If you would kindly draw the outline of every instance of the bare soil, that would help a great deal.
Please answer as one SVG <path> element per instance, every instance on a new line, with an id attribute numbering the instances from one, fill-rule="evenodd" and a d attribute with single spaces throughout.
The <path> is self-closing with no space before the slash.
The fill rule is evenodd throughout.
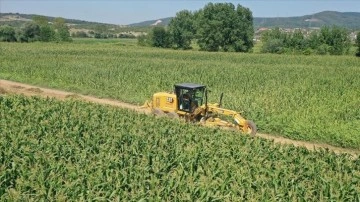
<path id="1" fill-rule="evenodd" d="M 55 98 L 61 100 L 71 99 L 75 99 L 101 104 L 114 106 L 133 110 L 137 112 L 149 114 L 152 112 L 147 109 L 143 109 L 138 106 L 116 100 L 109 99 L 99 98 L 93 96 L 89 96 L 58 90 L 40 87 L 6 80 L 0 80 L 0 94 L 22 94 L 26 96 L 35 96 L 48 97 Z M 286 144 L 291 144 L 298 147 L 304 147 L 310 150 L 314 150 L 327 149 L 335 153 L 339 154 L 346 153 L 351 155 L 355 158 L 360 155 L 360 150 L 337 147 L 326 144 L 294 140 L 278 136 L 267 134 L 263 134 L 257 133 L 256 136 L 262 138 L 275 141 L 273 143 Z"/>

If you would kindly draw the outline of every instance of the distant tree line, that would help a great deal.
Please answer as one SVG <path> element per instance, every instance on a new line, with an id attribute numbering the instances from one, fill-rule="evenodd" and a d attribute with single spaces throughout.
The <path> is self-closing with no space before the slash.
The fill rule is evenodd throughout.
<path id="1" fill-rule="evenodd" d="M 346 54 L 349 52 L 351 45 L 351 41 L 349 37 L 349 34 L 347 29 L 335 26 L 331 27 L 325 26 L 318 31 L 313 31 L 309 34 L 304 33 L 300 30 L 296 30 L 292 33 L 288 33 L 281 31 L 278 27 L 272 30 L 266 31 L 262 34 L 261 40 L 263 44 L 262 48 L 262 52 L 267 53 L 286 53 L 290 52 L 293 53 L 312 54 L 312 53 L 324 55 L 324 54 L 337 55 L 341 55 Z"/>
<path id="2" fill-rule="evenodd" d="M 45 42 L 56 41 L 58 42 L 63 41 L 69 42 L 73 40 L 70 35 L 69 29 L 65 23 L 65 20 L 62 18 L 55 18 L 53 22 L 48 23 L 48 18 L 44 16 L 34 16 L 32 22 L 29 22 L 23 25 L 21 28 L 17 29 L 8 25 L 0 26 L 0 41 L 13 42 L 28 42 L 41 41 Z"/>
<path id="3" fill-rule="evenodd" d="M 161 27 L 154 27 L 149 34 L 138 38 L 139 45 L 148 45 L 158 47 L 180 49 L 192 49 L 192 42 L 195 41 L 201 50 L 210 51 L 239 52 L 249 52 L 253 46 L 253 38 L 254 34 L 253 27 L 253 18 L 252 13 L 249 9 L 239 5 L 235 6 L 230 3 L 208 3 L 204 8 L 194 12 L 192 12 L 185 10 L 178 12 L 174 18 L 170 22 L 167 28 Z"/>
<path id="4" fill-rule="evenodd" d="M 250 52 L 254 45 L 253 38 L 254 38 L 253 19 L 252 12 L 238 4 L 236 8 L 232 3 L 209 3 L 204 8 L 194 12 L 186 10 L 180 11 L 176 15 L 170 22 L 168 27 L 156 26 L 146 35 L 138 37 L 138 41 L 139 45 L 167 48 L 182 49 L 191 49 L 195 43 L 199 46 L 200 50 L 211 51 L 238 52 Z M 337 55 L 348 54 L 352 44 L 349 35 L 349 31 L 344 28 L 336 26 L 324 26 L 319 30 L 306 33 L 299 29 L 292 32 L 285 32 L 278 28 L 266 31 L 261 35 L 262 46 L 261 51 L 264 53 L 275 53 L 279 54 L 286 53 L 311 55 L 309 54 L 315 54 L 326 55 L 324 54 Z M 356 43 L 358 50 L 356 54 L 360 57 L 360 37 L 357 37 Z"/>
<path id="5" fill-rule="evenodd" d="M 360 57 L 360 32 L 357 33 L 356 42 L 357 49 L 356 56 L 359 57 Z"/>

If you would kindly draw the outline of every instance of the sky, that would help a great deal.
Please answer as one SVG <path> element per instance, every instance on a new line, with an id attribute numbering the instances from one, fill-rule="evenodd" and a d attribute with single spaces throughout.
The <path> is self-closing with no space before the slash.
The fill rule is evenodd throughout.
<path id="1" fill-rule="evenodd" d="M 155 20 L 167 17 L 174 17 L 176 13 L 182 10 L 186 10 L 195 11 L 200 9 L 210 2 L 214 3 L 223 2 L 233 3 L 235 5 L 239 4 L 250 9 L 253 13 L 253 17 L 283 17 L 309 15 L 315 13 L 323 11 L 356 12 L 360 12 L 360 0 L 233 0 L 221 1 L 217 0 L 213 1 L 197 0 L 105 0 L 0 0 L 0 13 L 6 13 L 10 12 L 15 13 L 44 15 L 48 16 L 107 23 L 125 25 L 150 20 Z"/>

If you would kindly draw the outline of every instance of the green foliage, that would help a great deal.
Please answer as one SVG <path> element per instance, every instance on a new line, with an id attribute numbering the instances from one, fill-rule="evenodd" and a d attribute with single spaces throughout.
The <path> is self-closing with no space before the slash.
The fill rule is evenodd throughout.
<path id="1" fill-rule="evenodd" d="M 58 41 L 68 42 L 72 41 L 69 30 L 68 26 L 65 23 L 65 19 L 61 18 L 55 18 L 54 21 L 54 27 L 56 31 L 55 40 Z"/>
<path id="2" fill-rule="evenodd" d="M 138 38 L 136 36 L 130 33 L 122 33 L 118 35 L 118 38 L 124 38 L 133 39 Z"/>
<path id="3" fill-rule="evenodd" d="M 15 42 L 16 40 L 16 35 L 15 30 L 14 28 L 7 25 L 3 26 L 0 26 L 0 41 L 11 42 Z"/>
<path id="4" fill-rule="evenodd" d="M 74 33 L 73 32 L 72 37 L 81 38 L 88 38 L 89 36 L 86 32 L 82 31 L 78 31 Z"/>
<path id="5" fill-rule="evenodd" d="M 261 38 L 263 45 L 261 51 L 261 52 L 266 53 L 275 53 L 280 54 L 285 52 L 285 44 L 287 43 L 289 36 L 285 33 L 280 30 L 280 28 L 274 28 L 276 29 L 266 31 L 262 34 L 262 38 Z"/>
<path id="6" fill-rule="evenodd" d="M 217 51 L 221 50 L 223 51 L 248 52 L 253 46 L 253 26 L 252 28 L 253 19 L 251 11 L 247 8 L 238 5 L 236 9 L 234 5 L 230 3 L 209 3 L 201 10 L 199 12 L 196 24 L 197 34 L 197 43 L 202 50 L 211 51 Z"/>
<path id="7" fill-rule="evenodd" d="M 352 160 L 348 155 L 339 155 L 323 150 L 311 152 L 303 148 L 275 144 L 267 140 L 252 138 L 233 132 L 196 126 L 164 118 L 156 118 L 126 110 L 75 101 L 59 101 L 34 97 L 29 98 L 21 96 L 0 96 L 0 201 L 182 201 L 280 201 L 357 201 L 360 196 L 360 158 Z"/>
<path id="8" fill-rule="evenodd" d="M 32 20 L 37 24 L 40 26 L 43 26 L 48 25 L 49 21 L 48 17 L 44 16 L 37 15 L 33 16 Z"/>
<path id="9" fill-rule="evenodd" d="M 296 50 L 298 50 L 302 51 L 307 49 L 308 45 L 306 40 L 304 36 L 304 33 L 300 30 L 295 30 L 293 34 L 291 36 L 288 42 L 288 47 L 292 47 Z"/>
<path id="10" fill-rule="evenodd" d="M 231 36 L 232 40 L 235 34 L 236 36 L 240 36 L 240 40 L 238 40 L 243 42 L 240 47 L 238 42 L 235 42 L 235 51 L 245 52 L 249 52 L 252 48 L 254 46 L 253 41 L 254 36 L 253 19 L 252 13 L 250 9 L 244 7 L 239 4 L 238 4 L 236 9 L 236 13 L 238 18 L 235 19 L 236 24 L 234 25 L 236 26 L 241 27 L 233 31 L 234 35 Z"/>
<path id="11" fill-rule="evenodd" d="M 316 49 L 316 53 L 320 55 L 324 55 L 328 54 L 330 47 L 326 44 L 323 44 L 319 45 Z"/>
<path id="12" fill-rule="evenodd" d="M 319 36 L 321 43 L 329 46 L 328 52 L 332 55 L 340 55 L 344 54 L 348 52 L 351 44 L 348 36 L 348 32 L 346 29 L 335 26 L 334 26 L 330 28 L 326 26 L 321 28 Z"/>
<path id="13" fill-rule="evenodd" d="M 263 45 L 262 52 L 267 53 L 281 53 L 288 52 L 303 53 L 308 54 L 312 52 L 322 55 L 330 54 L 333 55 L 342 55 L 348 53 L 351 45 L 347 30 L 346 29 L 334 26 L 330 28 L 325 26 L 321 28 L 319 32 L 313 31 L 308 37 L 300 30 L 296 30 L 292 33 L 287 33 L 282 31 L 278 28 L 264 32 L 262 36 Z M 279 51 L 280 50 L 288 50 L 286 51 Z"/>
<path id="14" fill-rule="evenodd" d="M 287 35 L 287 34 L 281 31 L 279 27 L 276 27 L 276 28 L 269 30 L 266 31 L 262 33 L 261 40 L 263 43 L 267 43 L 269 41 L 273 39 L 279 39 L 283 41 L 281 42 L 284 42 L 288 36 Z"/>
<path id="15" fill-rule="evenodd" d="M 62 18 L 55 18 L 52 24 L 48 22 L 48 18 L 44 16 L 33 16 L 33 22 L 29 22 L 23 25 L 20 29 L 16 31 L 12 28 L 13 30 L 10 35 L 14 36 L 7 39 L 14 41 L 17 37 L 17 41 L 22 42 L 26 42 L 41 41 L 45 42 L 56 41 L 64 41 L 68 42 L 72 41 L 70 34 L 69 29 L 65 23 L 65 20 Z M 0 37 L 1 39 L 1 32 Z"/>
<path id="16" fill-rule="evenodd" d="M 67 27 L 63 27 L 59 29 L 57 29 L 56 35 L 57 41 L 71 42 L 72 40 L 72 39 L 70 35 L 69 29 Z"/>
<path id="17" fill-rule="evenodd" d="M 178 49 L 190 49 L 192 40 L 196 35 L 197 42 L 201 50 L 211 51 L 238 52 L 249 52 L 253 46 L 253 18 L 250 10 L 239 5 L 235 8 L 234 4 L 228 3 L 209 3 L 202 9 L 193 13 L 186 10 L 178 12 L 175 18 L 170 21 L 168 32 L 162 27 L 155 27 L 152 31 L 151 38 L 153 46 L 158 47 L 167 47 L 172 46 Z"/>
<path id="18" fill-rule="evenodd" d="M 285 52 L 284 44 L 283 40 L 279 39 L 270 39 L 265 43 L 263 44 L 262 51 L 264 53 L 275 53 L 280 54 Z"/>
<path id="19" fill-rule="evenodd" d="M 99 33 L 104 33 L 108 31 L 106 30 L 108 30 L 106 25 L 102 24 L 100 24 L 96 26 L 95 31 Z"/>
<path id="20" fill-rule="evenodd" d="M 54 41 L 55 39 L 55 30 L 49 25 L 40 25 L 39 41 L 47 42 Z"/>
<path id="21" fill-rule="evenodd" d="M 20 44 L 16 43 L 1 43 L 0 47 L 5 50 L 0 55 L 0 78 L 12 80 L 75 92 L 120 100 L 138 105 L 142 104 L 156 92 L 172 90 L 174 83 L 190 82 L 206 84 L 212 91 L 209 95 L 209 102 L 218 102 L 219 94 L 224 91 L 224 107 L 243 112 L 244 117 L 255 121 L 261 133 L 276 134 L 294 139 L 316 141 L 344 147 L 360 148 L 360 112 L 359 104 L 360 90 L 360 81 L 358 77 L 360 73 L 358 57 L 350 56 L 320 56 L 253 54 L 212 53 L 196 51 L 180 51 L 136 46 L 136 39 L 131 45 L 124 40 L 102 41 L 91 39 L 84 39 L 80 42 L 55 44 L 45 43 Z"/>
<path id="22" fill-rule="evenodd" d="M 174 18 L 172 18 L 169 24 L 169 34 L 171 39 L 171 43 L 174 44 L 175 48 L 180 49 L 190 49 L 191 47 L 191 42 L 194 37 L 195 31 L 194 22 L 194 18 L 193 14 L 189 11 L 185 10 L 178 12 Z"/>
<path id="23" fill-rule="evenodd" d="M 22 27 L 22 28 L 20 32 L 18 37 L 18 41 L 23 42 L 31 42 L 39 40 L 40 32 L 40 26 L 37 24 L 31 22 L 26 24 Z"/>
<path id="24" fill-rule="evenodd" d="M 314 31 L 312 31 L 309 35 L 307 41 L 308 39 L 308 44 L 309 48 L 312 48 L 310 49 L 316 50 L 317 48 L 318 47 L 323 44 L 321 43 L 323 42 L 321 42 L 319 37 L 318 36 L 318 32 Z"/>
<path id="25" fill-rule="evenodd" d="M 360 32 L 357 33 L 356 41 L 357 51 L 356 56 L 359 57 L 360 57 Z"/>
<path id="26" fill-rule="evenodd" d="M 143 46 L 151 46 L 151 40 L 150 35 L 143 35 L 145 34 L 141 35 L 137 37 L 138 45 Z"/>
<path id="27" fill-rule="evenodd" d="M 94 38 L 99 39 L 107 39 L 108 37 L 108 29 L 106 25 L 104 24 L 99 24 L 95 26 Z"/>
<path id="28" fill-rule="evenodd" d="M 311 55 L 313 53 L 312 49 L 308 48 L 306 49 L 302 52 L 304 55 Z"/>
<path id="29" fill-rule="evenodd" d="M 107 39 L 108 37 L 108 35 L 104 33 L 103 33 L 98 32 L 94 33 L 94 38 L 99 39 Z"/>
<path id="30" fill-rule="evenodd" d="M 168 31 L 166 31 L 164 27 L 156 26 L 152 29 L 151 38 L 151 42 L 153 47 L 159 47 L 166 48 L 170 47 L 170 37 Z"/>

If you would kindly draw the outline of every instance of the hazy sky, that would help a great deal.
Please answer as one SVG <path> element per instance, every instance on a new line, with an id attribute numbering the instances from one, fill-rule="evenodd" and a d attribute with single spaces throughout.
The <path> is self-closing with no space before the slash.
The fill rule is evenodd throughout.
<path id="1" fill-rule="evenodd" d="M 251 9 L 254 17 L 277 17 L 298 16 L 305 15 L 327 10 L 345 12 L 360 12 L 360 0 L 268 0 L 239 0 L 215 1 L 193 0 L 158 0 L 154 1 L 136 0 L 0 0 L 0 12 L 3 13 L 7 12 L 44 15 L 58 17 L 108 23 L 119 24 L 123 25 L 148 20 L 154 20 L 166 17 L 173 17 L 177 12 L 185 9 L 193 11 L 198 10 L 210 2 L 230 2 L 235 5 L 240 4 Z"/>

